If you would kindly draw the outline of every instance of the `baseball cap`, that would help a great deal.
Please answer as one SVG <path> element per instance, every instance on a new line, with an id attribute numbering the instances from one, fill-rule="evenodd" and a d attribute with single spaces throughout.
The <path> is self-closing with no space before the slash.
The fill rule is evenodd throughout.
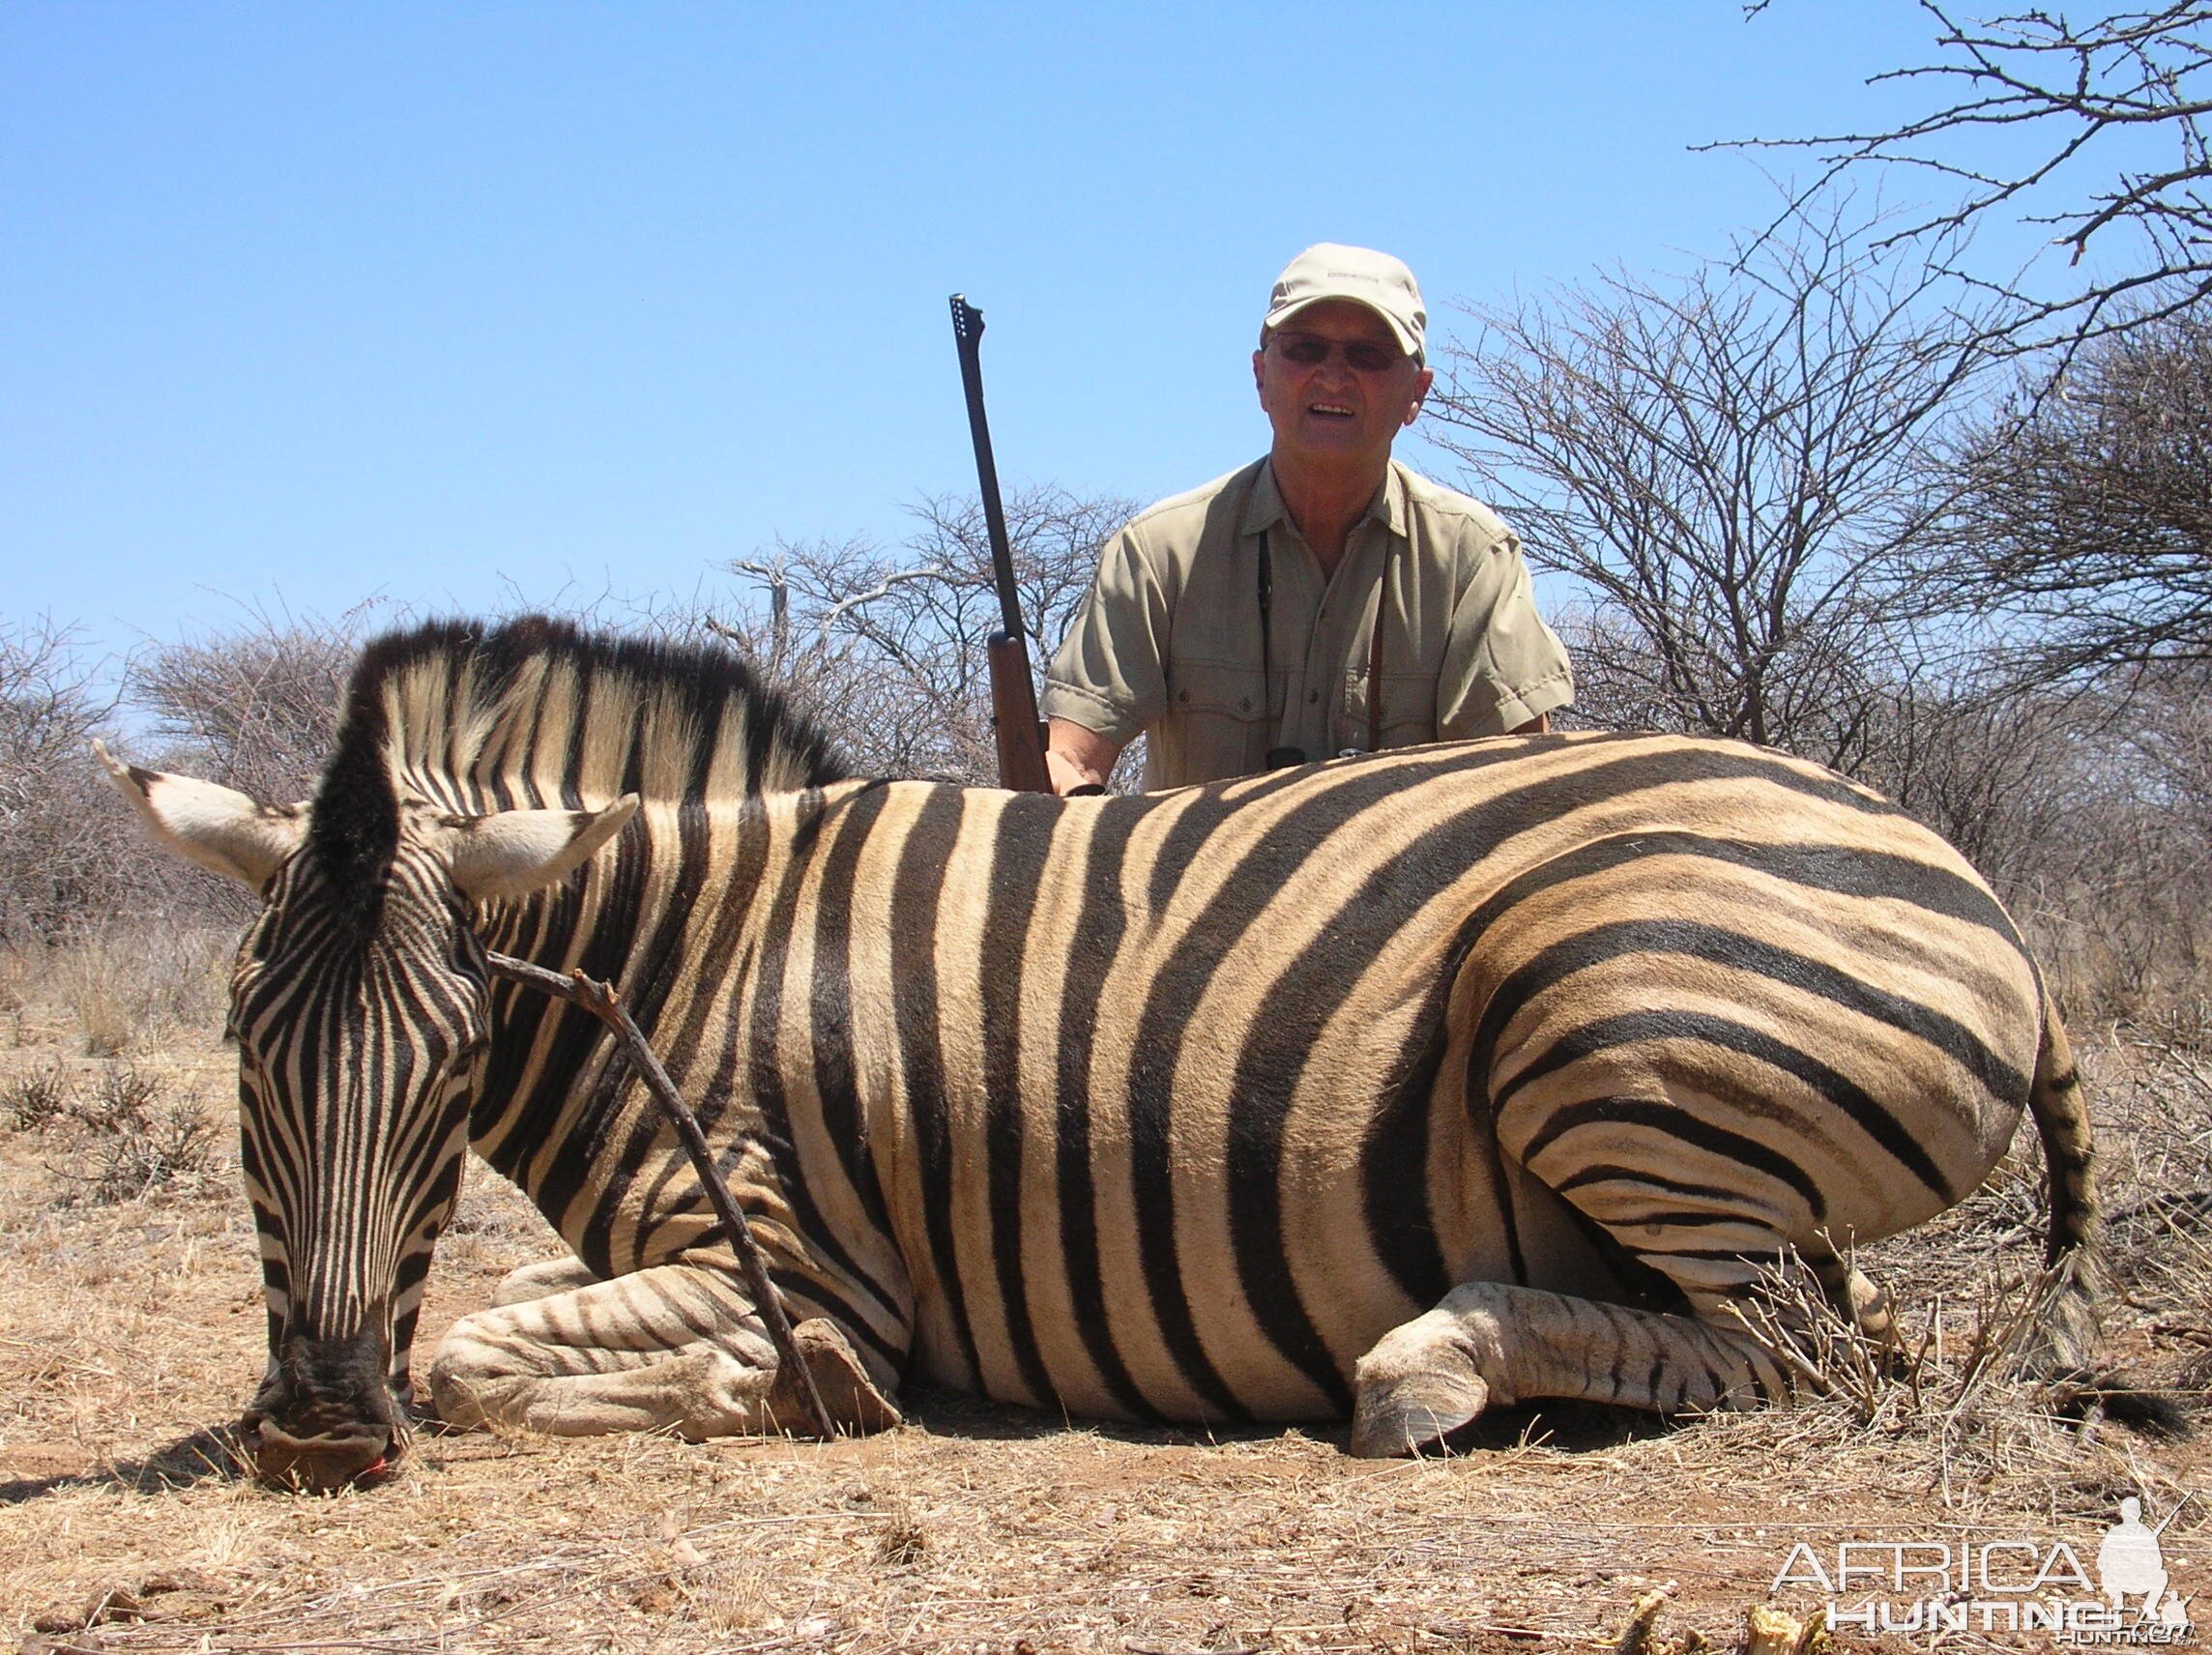
<path id="1" fill-rule="evenodd" d="M 1310 305 L 1326 300 L 1348 300 L 1367 306 L 1388 322 L 1405 352 L 1425 364 L 1425 329 L 1427 315 L 1420 291 L 1411 270 L 1399 258 L 1372 249 L 1324 242 L 1306 249 L 1292 260 L 1275 281 L 1263 332 L 1272 330 Z"/>

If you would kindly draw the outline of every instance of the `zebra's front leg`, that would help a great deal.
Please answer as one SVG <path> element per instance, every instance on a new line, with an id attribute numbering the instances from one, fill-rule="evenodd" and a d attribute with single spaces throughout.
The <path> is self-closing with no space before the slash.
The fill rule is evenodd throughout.
<path id="1" fill-rule="evenodd" d="M 796 1375 L 781 1373 L 773 1347 L 742 1286 L 719 1269 L 682 1263 L 658 1266 L 590 1285 L 501 1304 L 457 1321 L 441 1341 L 430 1367 L 431 1393 L 441 1418 L 457 1428 L 503 1424 L 566 1436 L 667 1430 L 688 1438 L 806 1430 L 808 1417 Z M 869 1376 L 843 1331 L 819 1317 L 798 1324 L 794 1338 L 835 1426 L 858 1434 L 899 1424 L 899 1411 Z"/>
<path id="2" fill-rule="evenodd" d="M 1365 1458 L 1413 1454 L 1479 1416 L 1488 1408 L 1542 1397 L 1614 1404 L 1670 1414 L 1745 1409 L 1790 1396 L 1798 1383 L 1782 1361 L 1752 1337 L 1689 1317 L 1659 1314 L 1505 1284 L 1469 1282 L 1454 1289 L 1432 1311 L 1388 1332 L 1356 1365 L 1352 1453 Z"/>

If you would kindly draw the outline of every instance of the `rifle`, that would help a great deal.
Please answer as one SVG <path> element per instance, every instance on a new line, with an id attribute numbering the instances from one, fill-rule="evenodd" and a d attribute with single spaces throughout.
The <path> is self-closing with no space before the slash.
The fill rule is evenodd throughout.
<path id="1" fill-rule="evenodd" d="M 1004 626 L 988 638 L 986 645 L 999 771 L 1002 785 L 1013 791 L 1050 793 L 1043 730 L 1038 714 L 1003 508 L 984 407 L 978 346 L 984 328 L 983 314 L 957 293 L 949 301 Z"/>

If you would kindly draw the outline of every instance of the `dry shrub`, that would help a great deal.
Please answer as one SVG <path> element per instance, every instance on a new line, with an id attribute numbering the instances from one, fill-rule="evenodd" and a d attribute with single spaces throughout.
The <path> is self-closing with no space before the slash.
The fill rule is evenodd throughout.
<path id="1" fill-rule="evenodd" d="M 58 1062 L 26 1072 L 0 1089 L 0 1112 L 14 1130 L 28 1132 L 43 1131 L 60 1121 L 72 1107 L 71 1088 Z"/>
<path id="2" fill-rule="evenodd" d="M 218 1135 L 195 1097 L 172 1101 L 150 1116 L 145 1126 L 98 1140 L 92 1171 L 78 1178 L 86 1202 L 95 1205 L 112 1205 L 144 1199 L 173 1184 L 196 1180 L 215 1167 Z"/>
<path id="3" fill-rule="evenodd" d="M 78 1205 L 106 1205 L 140 1200 L 176 1184 L 193 1192 L 218 1164 L 218 1134 L 196 1093 L 173 1100 L 162 1099 L 163 1083 L 156 1076 L 124 1064 L 102 1072 L 91 1097 L 77 1101 L 65 1112 L 87 1135 L 80 1165 L 49 1168 L 73 1186 Z"/>
<path id="4" fill-rule="evenodd" d="M 163 1087 L 160 1078 L 126 1064 L 103 1069 L 95 1085 L 93 1096 L 77 1105 L 73 1113 L 89 1129 L 98 1134 L 119 1136 L 145 1131 L 152 1123 L 154 1107 Z"/>

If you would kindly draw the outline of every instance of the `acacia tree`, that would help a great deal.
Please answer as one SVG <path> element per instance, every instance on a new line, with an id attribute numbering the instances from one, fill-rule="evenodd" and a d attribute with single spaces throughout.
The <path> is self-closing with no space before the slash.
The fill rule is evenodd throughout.
<path id="1" fill-rule="evenodd" d="M 914 508 L 917 530 L 897 547 L 883 548 L 867 540 L 781 542 L 769 553 L 730 564 L 753 588 L 743 620 L 714 627 L 745 648 L 772 678 L 828 725 L 861 768 L 878 773 L 932 776 L 992 786 L 998 781 L 983 642 L 1002 623 L 980 501 L 973 497 L 929 498 Z M 1033 669 L 1040 670 L 1068 625 L 1095 569 L 1099 544 L 1137 508 L 1131 500 L 1081 496 L 1050 486 L 1016 490 L 1004 503 Z"/>
<path id="2" fill-rule="evenodd" d="M 1982 359 L 1965 333 L 1929 322 L 1923 305 L 1935 276 L 1882 261 L 1835 214 L 1670 285 L 1620 275 L 1511 307 L 1472 307 L 1480 334 L 1449 351 L 1447 382 L 1429 406 L 1444 430 L 1434 439 L 1468 464 L 1473 485 L 1518 522 L 1533 563 L 1570 577 L 1599 607 L 1573 631 L 1582 707 L 1629 721 L 1784 746 L 1847 769 L 1861 765 L 1899 678 L 1899 558 L 1937 512 L 1932 445 Z"/>
<path id="3" fill-rule="evenodd" d="M 1923 246 L 1937 268 L 2011 302 L 1991 329 L 1994 343 L 2024 350 L 2056 341 L 2076 344 L 2178 314 L 2212 295 L 2212 158 L 2205 126 L 2212 113 L 2212 4 L 2197 0 L 2115 12 L 2083 22 L 2037 9 L 1972 20 L 1937 0 L 1918 0 L 1936 29 L 1933 60 L 1874 77 L 1936 86 L 1937 107 L 1890 128 L 1814 137 L 1738 140 L 1739 145 L 1810 149 L 1821 164 L 1802 199 L 1811 199 L 1845 173 L 1895 166 L 1932 175 L 1965 194 L 1888 238 Z M 2047 227 L 2078 267 L 2095 245 L 2126 247 L 2125 275 L 2078 282 L 2056 298 L 2029 298 L 2016 279 L 1993 280 L 1966 266 L 1964 232 L 2007 213 Z M 2116 143 L 2149 131 L 2170 145 L 2162 162 L 2135 171 L 2107 160 Z M 1972 160 L 1978 140 L 2023 133 L 2032 142 L 2017 163 L 1995 165 Z M 1745 11 L 1756 17 L 1769 0 L 1752 0 Z"/>
<path id="4" fill-rule="evenodd" d="M 2023 673 L 2039 682 L 2087 675 L 2139 679 L 2177 665 L 2198 670 L 2212 663 L 2212 313 L 2165 317 L 2093 341 L 2060 373 L 2023 381 L 2011 398 L 1965 429 L 1954 450 L 1957 479 L 1952 506 L 1922 547 L 1923 579 L 1936 608 L 1967 606 L 2008 618 L 2020 626 Z"/>

